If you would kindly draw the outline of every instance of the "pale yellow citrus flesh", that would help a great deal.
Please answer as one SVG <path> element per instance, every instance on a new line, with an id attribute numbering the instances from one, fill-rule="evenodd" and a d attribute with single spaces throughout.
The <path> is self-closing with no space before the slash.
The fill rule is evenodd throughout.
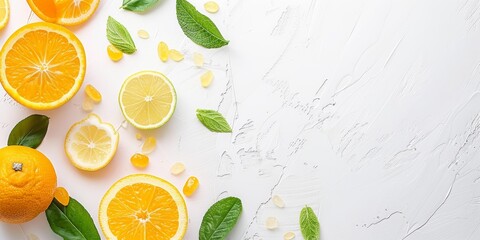
<path id="1" fill-rule="evenodd" d="M 19 103 L 27 107 L 38 110 L 44 110 L 53 109 L 61 106 L 71 99 L 78 91 L 84 79 L 86 68 L 86 59 L 83 46 L 79 40 L 72 32 L 65 28 L 55 24 L 41 22 L 26 25 L 15 32 L 6 42 L 0 52 L 0 80 L 2 85 L 8 94 Z"/>
<path id="2" fill-rule="evenodd" d="M 119 136 L 112 125 L 107 123 L 102 122 L 98 116 L 94 114 L 90 114 L 87 118 L 73 125 L 67 134 L 65 141 L 65 151 L 68 157 L 74 166 L 82 170 L 91 171 L 96 171 L 106 166 L 113 158 L 117 149 L 119 140 Z"/>
<path id="3" fill-rule="evenodd" d="M 146 174 L 138 174 L 128 176 L 116 182 L 107 192 L 100 203 L 99 212 L 99 221 L 103 232 L 107 239 L 144 240 L 177 240 L 182 239 L 187 229 L 188 215 L 184 199 L 176 188 L 170 183 L 160 178 Z"/>
<path id="4" fill-rule="evenodd" d="M 131 76 L 124 82 L 119 94 L 119 101 L 122 112 L 127 120 L 136 127 L 142 129 L 152 129 L 157 128 L 165 124 L 172 117 L 176 104 L 176 95 L 175 90 L 169 79 L 159 72 L 149 71 L 142 71 Z"/>
<path id="5" fill-rule="evenodd" d="M 10 11 L 9 0 L 0 0 L 0 30 L 4 28 L 7 24 L 9 20 Z"/>

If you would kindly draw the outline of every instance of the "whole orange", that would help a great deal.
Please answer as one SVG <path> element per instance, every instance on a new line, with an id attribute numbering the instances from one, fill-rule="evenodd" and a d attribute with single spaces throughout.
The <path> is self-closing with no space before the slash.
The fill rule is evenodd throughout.
<path id="1" fill-rule="evenodd" d="M 0 149 L 0 187 L 1 191 L 0 198 L 0 221 L 11 223 L 23 223 L 31 220 L 46 210 L 53 199 L 57 183 L 57 177 L 53 165 L 47 157 L 37 150 L 28 147 L 20 146 L 9 146 Z"/>

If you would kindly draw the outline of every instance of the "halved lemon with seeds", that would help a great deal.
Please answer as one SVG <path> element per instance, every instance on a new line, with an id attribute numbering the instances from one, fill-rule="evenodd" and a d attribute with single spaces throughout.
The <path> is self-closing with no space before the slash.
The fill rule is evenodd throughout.
<path id="1" fill-rule="evenodd" d="M 135 174 L 123 178 L 116 182 L 107 192 L 102 199 L 99 208 L 99 222 L 106 239 L 151 240 L 178 240 L 182 239 L 187 229 L 188 221 L 188 215 L 186 205 L 184 200 L 177 188 L 165 180 L 148 174 Z"/>
<path id="2" fill-rule="evenodd" d="M 123 114 L 129 123 L 140 129 L 153 129 L 161 127 L 163 125 L 170 119 L 174 112 L 176 105 L 176 93 L 172 84 L 168 78 L 160 72 L 150 71 L 141 71 L 127 78 L 121 88 L 119 95 L 119 103 Z"/>
<path id="3" fill-rule="evenodd" d="M 67 133 L 65 141 L 65 151 L 72 164 L 79 169 L 89 171 L 96 171 L 106 166 L 111 161 L 115 154 L 118 146 L 119 139 L 119 135 L 111 124 L 103 122 L 96 114 L 89 114 L 88 117 L 74 124 Z"/>
<path id="4" fill-rule="evenodd" d="M 84 80 L 86 68 L 86 58 L 83 46 L 77 37 L 69 30 L 61 26 L 50 23 L 40 22 L 26 25 L 22 27 L 12 34 L 5 43 L 0 53 L 0 80 L 2 85 L 8 94 L 19 103 L 27 107 L 38 110 L 54 109 L 64 104 L 68 101 L 76 94 Z"/>

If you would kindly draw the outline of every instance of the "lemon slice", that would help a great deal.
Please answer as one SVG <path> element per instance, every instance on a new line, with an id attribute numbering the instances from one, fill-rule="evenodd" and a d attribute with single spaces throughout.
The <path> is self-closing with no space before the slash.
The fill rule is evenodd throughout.
<path id="1" fill-rule="evenodd" d="M 0 30 L 4 28 L 7 24 L 9 20 L 10 10 L 9 4 L 9 0 L 0 0 Z"/>
<path id="2" fill-rule="evenodd" d="M 96 171 L 106 166 L 112 159 L 117 149 L 119 140 L 119 135 L 111 124 L 102 122 L 98 116 L 94 114 L 89 114 L 88 117 L 74 124 L 67 133 L 65 141 L 65 151 L 72 164 L 77 168 L 88 171 Z"/>
<path id="3" fill-rule="evenodd" d="M 168 78 L 161 73 L 153 71 L 141 71 L 127 78 L 121 88 L 119 95 L 119 103 L 123 114 L 129 123 L 140 129 L 153 129 L 161 127 L 163 125 L 170 119 L 174 112 L 176 104 L 176 93 L 172 84 Z"/>

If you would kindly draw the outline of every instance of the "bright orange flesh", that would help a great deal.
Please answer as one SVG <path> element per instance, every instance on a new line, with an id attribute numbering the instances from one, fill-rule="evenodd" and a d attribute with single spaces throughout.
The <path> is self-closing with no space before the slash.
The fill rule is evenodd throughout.
<path id="1" fill-rule="evenodd" d="M 138 174 L 125 177 L 113 185 L 105 195 L 100 205 L 99 216 L 100 224 L 107 239 L 152 240 L 182 239 L 186 230 L 188 218 L 184 201 L 177 189 L 172 185 L 164 180 L 150 175 L 142 174 Z"/>
<path id="2" fill-rule="evenodd" d="M 15 32 L 7 41 L 4 45 L 0 53 L 0 79 L 3 86 L 10 96 L 23 105 L 33 109 L 41 110 L 57 108 L 70 100 L 80 87 L 84 79 L 86 64 L 86 60 L 84 50 L 81 43 L 72 32 L 65 28 L 54 24 L 41 22 L 26 25 Z"/>
<path id="3" fill-rule="evenodd" d="M 68 193 L 66 189 L 62 187 L 57 187 L 54 194 L 54 197 L 58 202 L 64 206 L 67 206 L 69 203 L 70 198 Z"/>

